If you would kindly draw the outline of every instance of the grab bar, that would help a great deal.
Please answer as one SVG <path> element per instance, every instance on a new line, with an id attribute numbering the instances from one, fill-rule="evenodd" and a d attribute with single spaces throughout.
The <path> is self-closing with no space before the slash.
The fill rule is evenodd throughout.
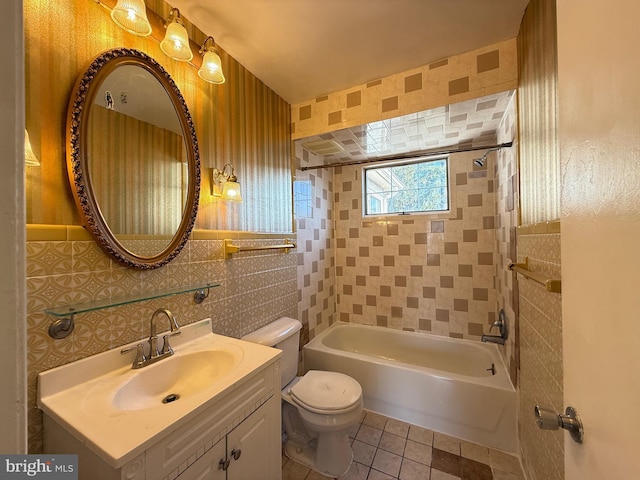
<path id="1" fill-rule="evenodd" d="M 296 248 L 296 244 L 291 242 L 289 239 L 285 239 L 285 244 L 276 245 L 258 246 L 245 246 L 233 245 L 233 240 L 229 239 L 224 239 L 224 252 L 227 259 L 231 258 L 232 254 L 245 251 L 273 250 L 278 249 L 283 250 L 286 254 L 291 249 Z"/>
<path id="2" fill-rule="evenodd" d="M 524 263 L 512 263 L 507 267 L 511 270 L 516 272 L 545 286 L 547 291 L 555 293 L 561 293 L 561 279 L 548 279 L 542 274 L 530 271 L 529 268 L 529 260 L 526 256 Z"/>

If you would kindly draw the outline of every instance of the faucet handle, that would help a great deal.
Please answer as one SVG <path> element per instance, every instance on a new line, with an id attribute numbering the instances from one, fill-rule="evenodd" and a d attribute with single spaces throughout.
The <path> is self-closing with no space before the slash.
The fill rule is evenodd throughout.
<path id="1" fill-rule="evenodd" d="M 135 369 L 143 367 L 146 361 L 146 358 L 144 354 L 144 343 L 138 343 L 138 344 L 121 349 L 121 356 L 134 350 L 136 350 L 136 356 L 131 367 Z"/>
<path id="2" fill-rule="evenodd" d="M 161 355 L 168 354 L 173 354 L 173 350 L 171 346 L 170 345 L 170 338 L 174 336 L 180 335 L 182 332 L 178 330 L 167 334 L 163 335 L 163 345 L 162 349 L 160 353 Z"/>

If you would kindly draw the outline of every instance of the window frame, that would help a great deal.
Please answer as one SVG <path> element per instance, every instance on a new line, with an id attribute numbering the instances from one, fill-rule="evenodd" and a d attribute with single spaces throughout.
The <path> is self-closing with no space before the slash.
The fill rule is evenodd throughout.
<path id="1" fill-rule="evenodd" d="M 421 157 L 409 160 L 402 160 L 377 164 L 369 166 L 362 166 L 362 214 L 363 218 L 395 217 L 399 216 L 420 215 L 441 215 L 450 213 L 452 210 L 452 192 L 453 184 L 451 180 L 451 170 L 450 161 L 451 157 L 448 155 L 436 157 Z M 392 167 L 400 167 L 408 165 L 428 163 L 445 160 L 446 168 L 446 174 L 445 178 L 446 182 L 446 192 L 447 208 L 442 210 L 426 210 L 403 212 L 375 213 L 368 213 L 369 209 L 369 196 L 367 193 L 367 171 Z"/>

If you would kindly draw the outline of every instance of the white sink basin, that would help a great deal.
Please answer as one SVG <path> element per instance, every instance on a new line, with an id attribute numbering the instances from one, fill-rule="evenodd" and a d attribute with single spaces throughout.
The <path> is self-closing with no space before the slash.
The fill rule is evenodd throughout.
<path id="1" fill-rule="evenodd" d="M 183 355 L 177 354 L 161 360 L 157 363 L 140 369 L 117 390 L 113 398 L 113 407 L 122 410 L 138 410 L 163 406 L 209 389 L 219 378 L 229 373 L 237 367 L 242 357 L 242 352 L 238 350 L 230 350 L 215 349 L 188 353 Z"/>
<path id="2" fill-rule="evenodd" d="M 105 352 L 40 373 L 38 380 L 38 406 L 50 417 L 100 456 L 114 468 L 119 468 L 180 426 L 188 422 L 235 387 L 242 379 L 267 366 L 282 354 L 279 350 L 236 339 L 212 334 L 210 318 L 180 328 L 183 334 L 173 338 L 172 344 L 175 354 L 139 369 L 131 369 L 136 351 L 121 356 L 121 347 Z"/>

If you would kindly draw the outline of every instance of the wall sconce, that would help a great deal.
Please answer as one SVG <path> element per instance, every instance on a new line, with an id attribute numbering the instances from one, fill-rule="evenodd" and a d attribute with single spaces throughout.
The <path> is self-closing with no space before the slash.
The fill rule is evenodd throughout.
<path id="1" fill-rule="evenodd" d="M 204 80 L 210 83 L 217 84 L 221 84 L 225 82 L 225 77 L 224 77 L 221 65 L 221 61 L 216 49 L 213 37 L 209 36 L 205 40 L 200 49 L 199 53 L 203 55 L 202 65 L 197 74 Z M 211 39 L 211 45 L 207 48 L 207 42 Z"/>
<path id="2" fill-rule="evenodd" d="M 111 12 L 111 16 L 114 22 L 122 28 L 130 33 L 140 36 L 147 36 L 151 34 L 152 28 L 147 17 L 144 0 L 118 0 L 116 5 Z"/>
<path id="3" fill-rule="evenodd" d="M 239 184 L 235 175 L 233 167 L 231 164 L 226 164 L 222 169 L 212 168 L 209 169 L 210 175 L 210 194 L 223 200 L 227 200 L 241 202 L 242 198 Z"/>
<path id="4" fill-rule="evenodd" d="M 180 61 L 189 61 L 193 59 L 193 54 L 189 45 L 189 39 L 187 31 L 181 18 L 178 8 L 172 8 L 165 24 L 166 32 L 164 39 L 160 42 L 160 48 L 166 55 L 175 60 Z"/>
<path id="5" fill-rule="evenodd" d="M 34 153 L 31 146 L 28 133 L 26 129 L 25 130 L 24 148 L 25 164 L 28 166 L 40 166 L 40 163 Z"/>

